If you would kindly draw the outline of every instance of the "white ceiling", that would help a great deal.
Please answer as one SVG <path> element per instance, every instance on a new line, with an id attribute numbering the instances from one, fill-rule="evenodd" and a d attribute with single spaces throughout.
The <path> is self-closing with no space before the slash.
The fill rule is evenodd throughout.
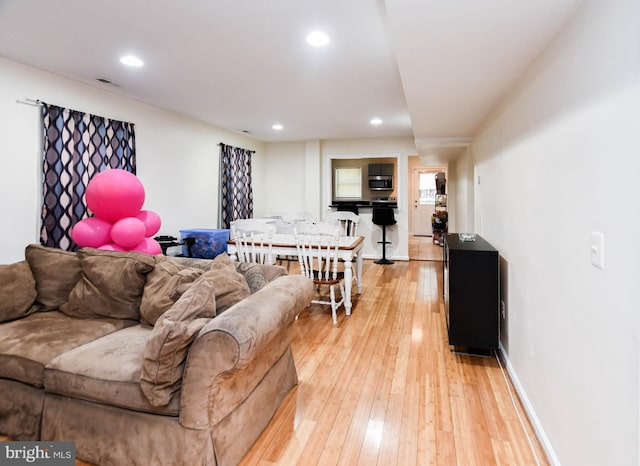
<path id="1" fill-rule="evenodd" d="M 231 131 L 246 131 L 259 140 L 273 141 L 412 136 L 424 158 L 445 158 L 465 144 L 483 120 L 572 13 L 582 0 L 187 0 L 180 2 L 164 0 L 0 0 L 0 56 L 202 120 Z M 323 49 L 310 48 L 304 41 L 307 32 L 320 28 L 330 35 L 331 43 Z M 118 60 L 124 53 L 136 53 L 146 64 L 137 70 L 124 67 Z M 368 123 L 375 116 L 384 122 L 376 128 Z M 285 126 L 279 133 L 270 128 L 275 122 Z M 101 84 L 97 77 L 109 78 L 114 84 Z"/>

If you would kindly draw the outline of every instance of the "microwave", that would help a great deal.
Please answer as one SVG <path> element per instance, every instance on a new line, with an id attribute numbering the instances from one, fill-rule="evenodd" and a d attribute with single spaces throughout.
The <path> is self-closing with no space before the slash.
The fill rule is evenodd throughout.
<path id="1" fill-rule="evenodd" d="M 376 176 L 369 176 L 369 180 L 368 182 L 369 186 L 369 190 L 378 191 L 393 191 L 393 176 L 381 175 Z"/>

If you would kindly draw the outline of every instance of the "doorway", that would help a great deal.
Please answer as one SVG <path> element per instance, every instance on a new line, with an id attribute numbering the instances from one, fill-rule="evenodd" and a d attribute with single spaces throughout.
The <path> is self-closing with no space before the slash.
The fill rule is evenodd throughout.
<path id="1" fill-rule="evenodd" d="M 409 198 L 410 202 L 408 243 L 410 260 L 442 260 L 443 250 L 441 246 L 433 243 L 432 216 L 436 209 L 436 196 L 437 192 L 436 173 L 446 173 L 446 167 L 440 166 L 422 166 L 419 156 L 409 156 Z"/>
<path id="2" fill-rule="evenodd" d="M 432 236 L 432 216 L 435 211 L 436 197 L 436 174 L 445 171 L 441 168 L 435 168 L 417 167 L 412 169 L 412 177 L 411 200 L 413 208 L 412 223 L 412 234 L 416 236 Z"/>

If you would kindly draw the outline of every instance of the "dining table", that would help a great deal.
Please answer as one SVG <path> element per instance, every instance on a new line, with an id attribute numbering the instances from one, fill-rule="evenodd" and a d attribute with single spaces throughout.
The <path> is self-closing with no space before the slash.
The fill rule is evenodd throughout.
<path id="1" fill-rule="evenodd" d="M 353 272 L 352 264 L 355 263 L 355 271 L 356 287 L 358 295 L 362 293 L 362 254 L 364 243 L 364 236 L 341 236 L 338 247 L 339 251 L 339 256 L 344 262 L 344 280 L 345 292 L 344 303 L 346 315 L 350 315 L 352 307 L 351 292 L 352 292 Z M 254 241 L 258 242 L 262 240 L 266 243 L 271 242 L 272 257 L 283 256 L 298 256 L 294 233 L 275 233 L 269 238 L 262 238 L 260 234 L 253 236 Z M 227 243 L 227 252 L 232 260 L 237 260 L 237 248 L 234 240 L 230 239 Z"/>

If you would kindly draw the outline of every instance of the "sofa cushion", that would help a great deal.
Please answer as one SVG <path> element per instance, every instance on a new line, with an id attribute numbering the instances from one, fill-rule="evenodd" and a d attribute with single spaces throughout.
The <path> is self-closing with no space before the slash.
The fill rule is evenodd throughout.
<path id="1" fill-rule="evenodd" d="M 155 267 L 155 259 L 151 256 L 136 252 L 124 252 L 108 251 L 90 248 L 84 248 L 77 252 L 82 270 L 82 276 L 72 291 L 67 302 L 60 308 L 64 313 L 74 317 L 89 318 L 100 316 L 122 319 L 129 319 L 140 320 L 140 314 L 139 310 L 145 283 L 145 275 Z"/>
<path id="2" fill-rule="evenodd" d="M 156 264 L 153 270 L 147 274 L 140 307 L 141 322 L 153 326 L 161 315 L 169 309 L 180 296 L 175 289 L 180 285 L 192 284 L 203 272 L 199 269 L 182 266 L 174 262 L 169 260 L 164 256 L 159 255 L 155 257 Z"/>
<path id="3" fill-rule="evenodd" d="M 251 294 L 263 288 L 268 282 L 264 274 L 260 264 L 245 262 L 238 262 L 235 267 L 237 272 L 243 276 L 249 287 Z"/>
<path id="4" fill-rule="evenodd" d="M 215 259 L 203 259 L 182 257 L 172 256 L 174 257 L 168 256 L 167 260 L 179 265 L 186 267 L 196 268 L 206 271 L 210 270 L 213 266 L 220 265 L 215 263 Z M 279 277 L 288 274 L 287 270 L 283 266 L 259 264 L 258 268 L 259 268 L 267 283 L 270 282 Z M 250 281 L 254 277 L 246 277 L 245 272 L 249 269 L 254 273 L 253 264 L 234 261 L 231 262 L 235 265 L 237 271 L 245 277 L 246 281 Z M 255 292 L 252 286 L 261 281 L 260 277 L 256 277 L 253 284 L 248 284 L 252 293 Z M 223 256 L 221 259 L 225 259 Z M 224 255 L 228 257 L 225 253 Z"/>
<path id="5" fill-rule="evenodd" d="M 205 271 L 209 270 L 214 259 L 207 259 L 193 258 L 178 256 L 167 256 L 166 259 L 174 263 L 183 267 L 196 268 Z"/>
<path id="6" fill-rule="evenodd" d="M 224 253 L 209 261 L 209 268 L 205 273 L 212 277 L 215 283 L 215 287 L 216 315 L 221 313 L 243 299 L 250 295 L 251 291 L 243 275 L 237 272 L 235 262 L 231 261 L 228 254 Z M 176 289 L 176 294 L 179 296 L 191 286 L 191 284 L 180 284 Z"/>
<path id="7" fill-rule="evenodd" d="M 104 336 L 59 355 L 46 365 L 44 373 L 44 385 L 47 392 L 139 411 L 177 416 L 179 412 L 179 397 L 175 396 L 167 406 L 157 408 L 151 405 L 142 392 L 140 386 L 140 377 L 143 360 L 143 354 L 146 342 L 152 332 L 151 327 L 136 325 Z"/>
<path id="8" fill-rule="evenodd" d="M 281 276 L 288 275 L 288 271 L 285 267 L 277 265 L 259 265 L 264 275 L 267 282 L 270 282 Z"/>
<path id="9" fill-rule="evenodd" d="M 153 406 L 164 406 L 170 403 L 173 395 L 180 387 L 185 361 L 189 346 L 195 338 L 200 330 L 215 314 L 210 313 L 211 303 L 214 299 L 215 284 L 211 273 L 207 272 L 200 277 L 195 282 L 161 318 L 157 321 L 145 346 L 144 353 L 144 359 L 141 373 L 140 386 L 146 397 Z"/>
<path id="10" fill-rule="evenodd" d="M 97 338 L 137 323 L 133 321 L 106 319 L 108 318 L 84 320 L 72 318 L 58 311 L 34 313 L 25 318 L 0 325 L 0 377 L 15 380 L 36 386 L 42 387 L 44 378 L 44 366 L 52 359 L 63 353 Z"/>
<path id="11" fill-rule="evenodd" d="M 234 264 L 226 253 L 217 256 L 212 262 L 210 270 L 205 273 L 213 279 L 215 289 L 216 313 L 220 314 L 235 304 L 251 294 L 248 284 L 242 275 L 237 272 Z"/>
<path id="12" fill-rule="evenodd" d="M 25 250 L 25 255 L 35 279 L 37 294 L 36 300 L 42 307 L 43 311 L 57 310 L 62 304 L 66 303 L 72 290 L 81 277 L 80 261 L 76 253 L 56 248 L 47 247 L 31 243 Z"/>
<path id="13" fill-rule="evenodd" d="M 34 303 L 37 295 L 35 282 L 31 270 L 27 261 L 22 261 L 17 263 L 6 265 L 0 265 L 0 322 L 3 322 L 24 317 L 39 309 Z"/>

